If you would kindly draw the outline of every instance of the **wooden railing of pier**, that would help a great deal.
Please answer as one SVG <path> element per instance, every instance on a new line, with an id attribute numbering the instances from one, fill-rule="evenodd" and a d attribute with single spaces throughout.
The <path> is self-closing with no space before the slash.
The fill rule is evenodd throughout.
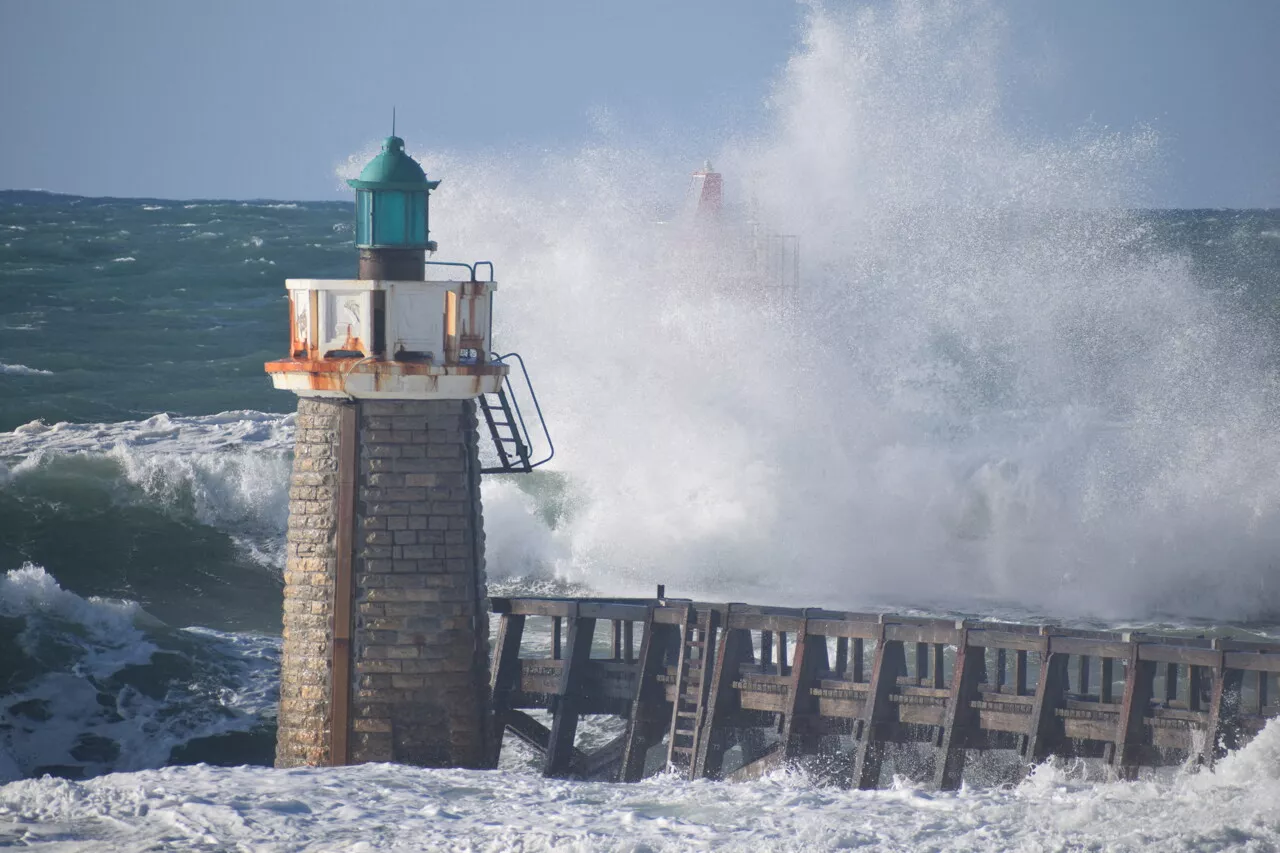
<path id="1" fill-rule="evenodd" d="M 493 598 L 491 606 L 500 619 L 492 666 L 492 702 L 499 733 L 505 729 L 540 751 L 545 776 L 636 781 L 656 769 L 674 769 L 693 778 L 745 779 L 796 760 L 837 785 L 877 788 L 888 745 L 915 743 L 934 753 L 932 781 L 942 789 L 958 788 L 969 750 L 1015 750 L 1021 772 L 1051 756 L 1102 759 L 1121 778 L 1134 778 L 1139 768 L 1192 763 L 1206 765 L 1251 737 L 1280 712 L 1280 645 L 1229 639 L 1086 631 L 1018 624 L 909 618 L 899 616 L 659 599 Z M 574 746 L 580 716 L 613 715 L 625 720 L 625 731 L 589 753 Z M 530 619 L 550 622 L 551 655 L 521 650 Z M 533 708 L 550 712 L 549 727 L 527 712 Z"/>

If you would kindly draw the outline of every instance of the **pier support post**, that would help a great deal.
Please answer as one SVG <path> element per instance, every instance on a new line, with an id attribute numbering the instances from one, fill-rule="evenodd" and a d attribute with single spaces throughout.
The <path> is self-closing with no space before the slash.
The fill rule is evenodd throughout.
<path id="1" fill-rule="evenodd" d="M 650 748 L 660 741 L 671 719 L 665 697 L 664 685 L 657 681 L 659 675 L 665 671 L 665 661 L 669 650 L 679 648 L 679 630 L 676 626 L 655 622 L 654 607 L 649 607 L 637 670 L 635 690 L 625 736 L 619 781 L 635 782 L 643 778 L 647 753 Z"/>
<path id="2" fill-rule="evenodd" d="M 796 647 L 787 694 L 787 704 L 781 732 L 781 742 L 782 758 L 788 761 L 816 751 L 813 746 L 817 739 L 809 734 L 800 734 L 796 729 L 797 717 L 807 717 L 813 713 L 817 704 L 811 693 L 814 672 L 826 672 L 829 668 L 825 636 L 808 634 L 808 618 L 804 619 L 796 637 Z"/>
<path id="3" fill-rule="evenodd" d="M 1029 722 L 1029 729 L 1023 744 L 1022 756 L 1024 772 L 1047 757 L 1061 741 L 1063 736 L 1063 724 L 1055 713 L 1062 701 L 1067 688 L 1069 655 L 1061 653 L 1041 652 L 1040 673 Z"/>
<path id="4" fill-rule="evenodd" d="M 1211 670 L 1212 685 L 1205 742 L 1200 759 L 1202 767 L 1212 768 L 1217 759 L 1236 746 L 1233 732 L 1227 722 L 1235 717 L 1239 709 L 1240 691 L 1243 681 L 1243 672 L 1227 669 L 1225 665 L 1225 655 L 1220 655 L 1220 663 Z M 1215 648 L 1220 647 L 1220 641 L 1215 641 Z M 1205 677 L 1202 669 L 1201 678 Z"/>
<path id="5" fill-rule="evenodd" d="M 868 693 L 860 726 L 861 736 L 856 748 L 852 778 L 853 785 L 860 789 L 873 789 L 877 787 L 885 748 L 882 729 L 886 726 L 893 711 L 889 696 L 896 691 L 898 678 L 907 672 L 903 640 L 887 640 L 882 630 L 876 649 Z"/>
<path id="6" fill-rule="evenodd" d="M 1133 641 L 1126 669 L 1125 689 L 1117 726 L 1114 748 L 1111 755 L 1112 763 L 1121 779 L 1135 779 L 1140 762 L 1136 752 L 1145 739 L 1146 715 L 1154 690 L 1156 662 L 1141 660 L 1138 641 Z M 1109 681 L 1112 668 L 1105 659 L 1103 670 L 1102 701 L 1108 701 L 1111 687 Z"/>
<path id="7" fill-rule="evenodd" d="M 970 702 L 977 698 L 982 668 L 979 664 L 979 659 L 985 658 L 986 648 L 967 646 L 967 630 L 962 630 L 953 670 L 951 689 L 944 715 L 942 738 L 939 745 L 936 764 L 935 783 L 939 789 L 950 790 L 959 788 L 965 761 L 965 744 L 975 713 L 970 707 Z"/>
<path id="8" fill-rule="evenodd" d="M 500 621 L 495 651 L 490 694 L 493 714 L 490 766 L 496 766 L 500 757 L 510 703 L 510 695 L 519 688 L 521 669 L 519 653 L 525 624 L 525 615 L 503 614 Z"/>
<path id="9" fill-rule="evenodd" d="M 715 658 L 714 678 L 705 712 L 704 736 L 700 740 L 693 773 L 694 778 L 721 778 L 724 757 L 728 744 L 727 719 L 741 709 L 737 693 L 731 686 L 740 676 L 741 665 L 751 657 L 751 635 L 746 629 L 731 629 L 726 627 L 721 631 Z M 732 605 L 728 606 L 724 622 L 728 626 Z"/>

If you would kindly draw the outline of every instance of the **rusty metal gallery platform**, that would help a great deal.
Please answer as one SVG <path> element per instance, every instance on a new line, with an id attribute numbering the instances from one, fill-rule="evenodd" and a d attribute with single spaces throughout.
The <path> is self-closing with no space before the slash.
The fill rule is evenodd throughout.
<path id="1" fill-rule="evenodd" d="M 1082 631 L 1007 623 L 970 622 L 665 599 L 493 598 L 492 609 L 500 618 L 492 670 L 492 696 L 498 724 L 541 751 L 545 775 L 635 781 L 656 769 L 673 768 L 691 778 L 744 779 L 793 760 L 837 785 L 877 788 L 889 744 L 911 744 L 933 756 L 933 780 L 940 789 L 959 786 L 968 750 L 1015 750 L 1023 769 L 1052 755 L 1102 759 L 1122 778 L 1132 778 L 1140 767 L 1211 763 L 1226 750 L 1247 741 L 1279 712 L 1280 645 L 1178 636 Z M 575 734 L 582 715 L 613 715 L 625 721 L 625 731 L 589 754 L 575 747 Z M 525 648 L 534 632 L 543 639 L 541 656 Z M 530 708 L 550 712 L 549 727 L 527 712 Z"/>

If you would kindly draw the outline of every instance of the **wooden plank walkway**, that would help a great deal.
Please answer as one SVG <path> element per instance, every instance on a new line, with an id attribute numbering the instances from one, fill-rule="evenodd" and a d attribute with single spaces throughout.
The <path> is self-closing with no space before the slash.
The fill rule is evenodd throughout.
<path id="1" fill-rule="evenodd" d="M 1227 750 L 1243 744 L 1280 712 L 1280 645 L 1198 637 L 1086 631 L 1006 623 L 945 620 L 668 599 L 493 598 L 492 609 L 501 618 L 493 658 L 492 689 L 496 731 L 509 730 L 542 753 L 545 776 L 634 780 L 666 768 L 697 778 L 747 779 L 788 762 L 801 762 L 835 784 L 875 789 L 893 744 L 919 744 L 934 757 L 933 779 L 940 789 L 959 787 L 968 750 L 1014 749 L 1022 772 L 1051 755 L 1102 759 L 1122 778 L 1133 778 L 1141 767 L 1212 763 Z M 625 719 L 625 732 L 590 754 L 574 747 L 578 719 L 584 715 L 612 715 Z M 532 619 L 550 621 L 551 655 L 538 657 L 522 648 Z M 525 713 L 532 708 L 551 712 L 549 729 Z"/>

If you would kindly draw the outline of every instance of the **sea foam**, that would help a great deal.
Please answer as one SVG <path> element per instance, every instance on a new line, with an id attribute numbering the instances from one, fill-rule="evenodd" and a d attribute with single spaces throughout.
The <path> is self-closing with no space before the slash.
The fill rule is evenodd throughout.
<path id="1" fill-rule="evenodd" d="M 80 596 L 61 587 L 42 567 L 27 564 L 0 577 L 0 614 L 5 632 L 17 631 L 3 647 L 3 664 L 10 673 L 0 717 L 0 773 L 7 773 L 5 780 L 32 775 L 92 776 L 116 769 L 156 767 L 169 762 L 174 749 L 194 740 L 259 728 L 273 716 L 278 680 L 278 639 L 259 635 L 175 630 L 148 616 L 135 602 Z"/>
<path id="2" fill-rule="evenodd" d="M 433 770 L 383 765 L 297 770 L 191 767 L 109 775 L 83 784 L 50 779 L 21 781 L 0 788 L 0 832 L 27 841 L 80 838 L 80 847 L 104 843 L 123 851 L 146 850 L 162 843 L 182 849 L 432 849 L 650 851 L 703 849 L 732 850 L 828 851 L 849 849 L 967 851 L 1046 850 L 1267 850 L 1280 844 L 1280 783 L 1272 771 L 1240 779 L 1237 764 L 1270 768 L 1280 765 L 1280 722 L 1274 721 L 1253 743 L 1224 761 L 1217 772 L 1170 774 L 1134 783 L 1083 782 L 1040 771 L 1018 786 L 944 793 L 930 791 L 900 780 L 888 791 L 852 791 L 814 787 L 804 775 L 782 771 L 750 783 L 685 782 L 664 775 L 631 785 L 547 780 L 533 773 Z"/>

